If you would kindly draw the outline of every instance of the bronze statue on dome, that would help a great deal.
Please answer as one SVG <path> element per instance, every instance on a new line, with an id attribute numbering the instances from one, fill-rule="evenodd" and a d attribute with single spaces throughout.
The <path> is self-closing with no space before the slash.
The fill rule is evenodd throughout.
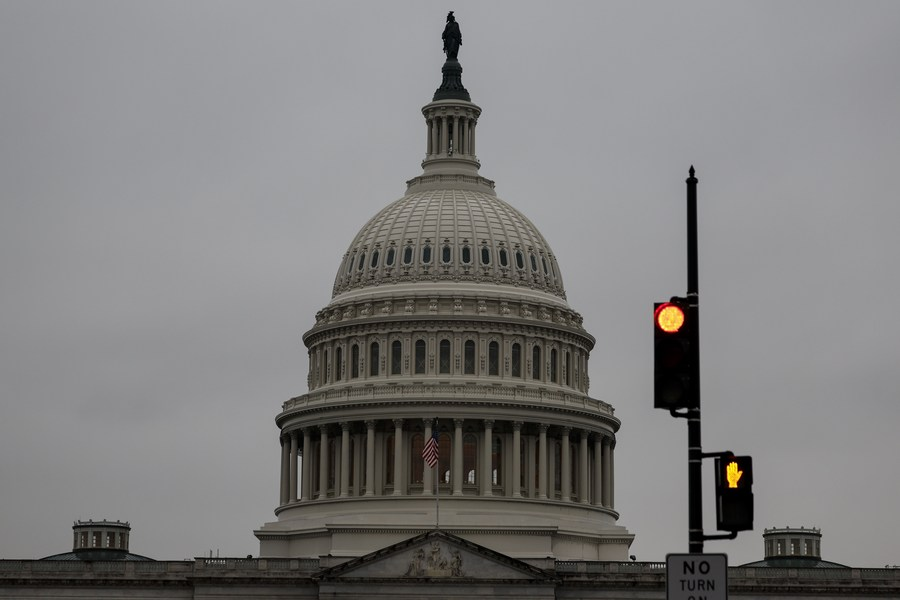
<path id="1" fill-rule="evenodd" d="M 443 49 L 448 60 L 457 60 L 458 52 L 462 42 L 460 28 L 456 21 L 452 10 L 447 15 L 445 28 L 442 35 L 443 43 Z"/>

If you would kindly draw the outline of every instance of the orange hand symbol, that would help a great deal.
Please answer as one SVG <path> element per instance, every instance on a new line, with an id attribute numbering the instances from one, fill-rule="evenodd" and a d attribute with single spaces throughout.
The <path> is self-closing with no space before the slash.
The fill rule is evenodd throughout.
<path id="1" fill-rule="evenodd" d="M 727 479 L 729 488 L 738 488 L 738 482 L 742 476 L 743 472 L 738 470 L 738 462 L 732 461 L 727 465 L 726 474 Z"/>

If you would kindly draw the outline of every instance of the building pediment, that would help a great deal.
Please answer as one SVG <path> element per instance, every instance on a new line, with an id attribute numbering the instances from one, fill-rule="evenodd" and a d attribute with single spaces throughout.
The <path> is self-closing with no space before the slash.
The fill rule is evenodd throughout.
<path id="1" fill-rule="evenodd" d="M 436 580 L 468 582 L 485 580 L 498 581 L 546 581 L 554 579 L 551 573 L 440 530 L 433 530 L 322 571 L 317 577 L 320 581 L 399 580 Z"/>

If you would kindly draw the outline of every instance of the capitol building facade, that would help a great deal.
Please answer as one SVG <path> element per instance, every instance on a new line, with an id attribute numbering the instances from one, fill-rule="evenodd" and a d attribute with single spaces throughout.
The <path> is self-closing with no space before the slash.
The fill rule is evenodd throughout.
<path id="1" fill-rule="evenodd" d="M 666 564 L 634 562 L 628 552 L 634 536 L 618 522 L 615 500 L 615 445 L 620 424 L 612 405 L 589 395 L 589 360 L 595 341 L 566 297 L 561 266 L 543 235 L 525 215 L 496 195 L 494 182 L 480 175 L 476 141 L 481 111 L 465 89 L 455 47 L 449 44 L 440 86 L 423 109 L 425 153 L 421 173 L 407 182 L 407 192 L 364 223 L 337 264 L 332 296 L 303 337 L 309 356 L 308 392 L 284 402 L 276 418 L 281 449 L 276 516 L 254 532 L 260 543 L 259 557 L 157 561 L 128 551 L 136 542 L 127 522 L 77 521 L 72 551 L 38 560 L 0 560 L 0 598 L 364 599 L 393 598 L 665 599 Z M 900 569 L 856 569 L 821 560 L 819 529 L 766 530 L 766 560 L 729 569 L 729 595 L 741 598 L 900 598 Z M 450 14 L 444 40 L 458 28 Z"/>

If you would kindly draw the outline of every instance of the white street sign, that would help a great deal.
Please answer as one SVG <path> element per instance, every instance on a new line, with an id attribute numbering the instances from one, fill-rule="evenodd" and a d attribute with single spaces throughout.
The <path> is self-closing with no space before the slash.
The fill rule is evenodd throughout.
<path id="1" fill-rule="evenodd" d="M 666 558 L 666 580 L 667 600 L 727 600 L 727 556 L 723 554 L 668 554 Z"/>

